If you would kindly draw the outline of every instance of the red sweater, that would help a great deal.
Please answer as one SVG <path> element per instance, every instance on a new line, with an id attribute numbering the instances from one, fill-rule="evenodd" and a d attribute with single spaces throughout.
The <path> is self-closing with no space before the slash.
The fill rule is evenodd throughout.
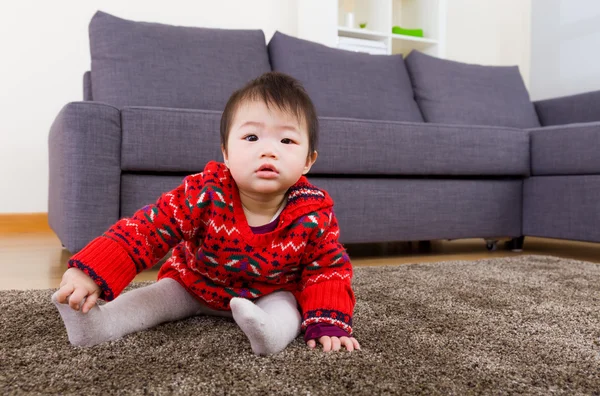
<path id="1" fill-rule="evenodd" d="M 162 195 L 155 204 L 145 206 L 129 218 L 121 219 L 101 236 L 92 241 L 69 261 L 68 266 L 81 269 L 99 285 L 102 291 L 101 298 L 108 301 L 116 298 L 138 273 L 151 267 L 174 246 L 172 255 L 159 270 L 158 279 L 168 277 L 176 280 L 204 304 L 216 310 L 228 310 L 231 297 L 243 297 L 252 300 L 276 291 L 285 290 L 294 293 L 303 315 L 302 330 L 312 323 L 331 323 L 352 334 L 352 316 L 355 300 L 351 286 L 352 268 L 347 253 L 338 240 L 339 228 L 333 212 L 333 201 L 327 193 L 310 184 L 304 176 L 288 190 L 288 200 L 274 231 L 263 234 L 253 234 L 246 220 L 236 185 L 224 163 L 209 162 L 202 173 L 188 176 L 179 187 Z"/>

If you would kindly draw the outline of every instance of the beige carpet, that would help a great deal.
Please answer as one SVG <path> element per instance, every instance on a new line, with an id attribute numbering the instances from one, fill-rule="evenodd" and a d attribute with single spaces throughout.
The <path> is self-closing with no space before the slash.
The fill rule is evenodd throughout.
<path id="1" fill-rule="evenodd" d="M 0 394 L 225 394 L 300 394 L 305 395 L 338 394 L 600 394 L 600 265 L 578 261 L 538 256 L 521 256 L 468 262 L 462 261 L 357 269 L 354 284 L 357 297 L 355 330 L 363 351 L 348 353 L 327 353 L 307 350 L 300 337 L 282 353 L 267 358 L 254 356 L 242 332 L 228 319 L 199 317 L 165 325 L 90 349 L 70 347 L 58 313 L 50 302 L 52 290 L 0 291 Z"/>

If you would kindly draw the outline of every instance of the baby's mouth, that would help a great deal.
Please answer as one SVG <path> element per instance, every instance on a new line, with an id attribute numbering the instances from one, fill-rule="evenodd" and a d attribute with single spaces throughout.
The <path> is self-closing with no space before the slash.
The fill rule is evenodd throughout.
<path id="1" fill-rule="evenodd" d="M 263 164 L 265 165 L 260 166 L 256 173 L 258 177 L 263 178 L 269 179 L 276 178 L 278 177 L 279 173 L 276 167 L 272 165 L 268 164 Z"/>
<path id="2" fill-rule="evenodd" d="M 269 172 L 278 173 L 277 169 L 274 166 L 265 164 L 266 165 L 262 165 L 258 170 L 258 172 Z"/>

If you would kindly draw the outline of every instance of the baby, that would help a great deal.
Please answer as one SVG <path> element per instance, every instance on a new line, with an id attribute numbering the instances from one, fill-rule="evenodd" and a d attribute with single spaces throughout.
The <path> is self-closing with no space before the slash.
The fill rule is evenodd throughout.
<path id="1" fill-rule="evenodd" d="M 338 241 L 339 228 L 333 209 L 333 201 L 327 193 L 309 183 L 305 176 L 317 159 L 318 123 L 314 106 L 301 84 L 290 76 L 270 71 L 231 95 L 222 115 L 220 131 L 224 163 L 209 162 L 201 173 L 187 176 L 179 187 L 162 195 L 155 204 L 146 206 L 128 218 L 123 218 L 70 259 L 59 288 L 52 298 L 65 324 L 70 343 L 79 346 L 91 346 L 170 321 L 180 320 L 195 315 L 216 315 L 232 318 L 246 335 L 255 354 L 265 355 L 281 351 L 304 330 L 306 344 L 312 349 L 320 342 L 324 351 L 361 349 L 352 333 L 352 317 L 355 300 L 351 285 L 352 267 L 345 249 Z M 139 272 L 151 267 L 173 247 L 172 256 L 161 266 L 156 283 L 119 295 Z M 97 306 L 98 298 L 109 302 Z"/>

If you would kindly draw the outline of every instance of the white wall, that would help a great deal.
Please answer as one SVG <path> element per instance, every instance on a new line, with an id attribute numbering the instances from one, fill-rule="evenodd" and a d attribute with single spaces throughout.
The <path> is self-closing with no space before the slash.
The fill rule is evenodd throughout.
<path id="1" fill-rule="evenodd" d="M 297 28 L 296 37 L 316 42 L 333 47 L 337 46 L 337 26 L 336 22 L 338 13 L 337 4 L 336 0 L 299 0 L 297 7 Z"/>
<path id="2" fill-rule="evenodd" d="M 600 2 L 596 0 L 532 0 L 532 39 L 531 62 L 531 95 L 534 100 L 568 95 L 600 89 L 600 14 Z"/>
<path id="3" fill-rule="evenodd" d="M 47 137 L 52 121 L 66 102 L 82 100 L 82 76 L 90 67 L 88 24 L 92 16 L 98 9 L 126 19 L 191 26 L 263 29 L 268 41 L 276 29 L 293 36 L 297 30 L 297 0 L 187 0 L 174 0 L 169 2 L 141 0 L 60 0 L 48 1 L 21 0 L 1 3 L 0 8 L 0 119 L 0 213 L 47 212 L 48 170 Z"/>
<path id="4" fill-rule="evenodd" d="M 526 86 L 530 83 L 530 42 L 531 0 L 447 0 L 447 25 L 446 58 L 451 60 L 484 65 L 495 65 L 518 66 Z"/>

